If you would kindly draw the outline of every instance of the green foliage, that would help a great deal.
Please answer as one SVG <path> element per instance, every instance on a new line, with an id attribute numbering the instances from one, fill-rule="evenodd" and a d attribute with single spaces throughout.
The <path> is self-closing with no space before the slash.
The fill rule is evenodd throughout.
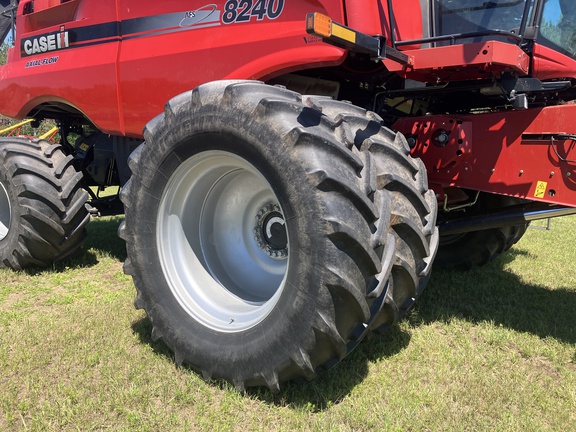
<path id="1" fill-rule="evenodd" d="M 561 45 L 561 33 L 560 29 L 557 24 L 550 21 L 546 21 L 542 26 L 540 31 L 543 36 L 557 45 Z"/>
<path id="2" fill-rule="evenodd" d="M 540 32 L 542 36 L 562 48 L 573 54 L 576 54 L 576 30 L 575 26 L 576 22 L 574 16 L 570 17 L 561 15 L 557 19 L 557 21 L 549 20 L 544 17 Z"/>
<path id="3" fill-rule="evenodd" d="M 39 128 L 33 128 L 30 123 L 26 124 L 19 128 L 7 134 L 8 135 L 15 136 L 22 135 L 20 136 L 38 137 L 44 135 L 54 127 L 57 125 L 53 120 L 45 120 L 40 123 Z M 20 120 L 16 120 L 8 118 L 0 115 L 0 129 L 3 129 L 15 124 L 20 123 Z M 50 140 L 53 142 L 59 142 L 59 134 L 57 134 Z"/>
<path id="4" fill-rule="evenodd" d="M 0 45 L 0 65 L 5 65 L 7 61 L 7 53 L 10 46 L 8 43 L 5 42 Z"/>

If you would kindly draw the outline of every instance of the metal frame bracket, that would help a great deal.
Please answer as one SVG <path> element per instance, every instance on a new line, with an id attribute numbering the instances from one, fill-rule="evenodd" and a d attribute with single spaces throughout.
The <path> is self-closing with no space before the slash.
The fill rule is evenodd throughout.
<path id="1" fill-rule="evenodd" d="M 409 57 L 401 52 L 387 45 L 385 37 L 380 35 L 372 36 L 359 32 L 343 25 L 332 21 L 332 19 L 325 15 L 316 12 L 307 14 L 306 21 L 306 33 L 322 38 L 323 41 L 339 47 L 346 48 L 353 52 L 363 53 L 369 55 L 371 59 L 379 61 L 388 58 L 392 59 L 402 64 L 409 64 Z"/>

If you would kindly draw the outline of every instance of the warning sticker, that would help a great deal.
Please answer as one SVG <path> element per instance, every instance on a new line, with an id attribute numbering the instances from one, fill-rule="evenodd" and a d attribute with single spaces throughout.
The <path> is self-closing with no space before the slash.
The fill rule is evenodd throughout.
<path id="1" fill-rule="evenodd" d="M 534 197 L 539 198 L 544 198 L 547 187 L 547 182 L 539 181 L 538 180 L 534 194 Z"/>

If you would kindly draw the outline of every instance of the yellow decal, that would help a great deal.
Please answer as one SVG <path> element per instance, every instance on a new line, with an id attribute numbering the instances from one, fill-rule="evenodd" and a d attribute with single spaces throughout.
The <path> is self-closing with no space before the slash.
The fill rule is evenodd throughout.
<path id="1" fill-rule="evenodd" d="M 356 34 L 355 32 L 334 23 L 332 25 L 332 35 L 336 36 L 349 42 L 354 43 L 356 42 Z"/>
<path id="2" fill-rule="evenodd" d="M 544 198 L 547 187 L 547 182 L 539 181 L 538 180 L 536 187 L 534 195 L 534 197 L 539 198 Z"/>
<path id="3" fill-rule="evenodd" d="M 90 148 L 89 144 L 83 143 L 79 146 L 80 150 L 81 150 L 85 152 L 89 150 Z"/>

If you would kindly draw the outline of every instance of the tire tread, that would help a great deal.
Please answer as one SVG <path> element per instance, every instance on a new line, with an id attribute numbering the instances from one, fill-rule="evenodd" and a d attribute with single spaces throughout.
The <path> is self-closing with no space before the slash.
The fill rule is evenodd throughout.
<path id="1" fill-rule="evenodd" d="M 12 230 L 16 234 L 7 236 L 0 245 L 3 255 L 2 266 L 18 270 L 33 266 L 46 266 L 63 259 L 79 250 L 86 236 L 85 227 L 90 217 L 85 205 L 89 196 L 81 187 L 82 174 L 77 172 L 72 164 L 72 157 L 65 154 L 62 146 L 41 140 L 31 140 L 23 138 L 1 138 L 0 143 L 0 166 L 4 173 L 4 180 L 14 192 L 17 201 L 14 205 Z"/>

